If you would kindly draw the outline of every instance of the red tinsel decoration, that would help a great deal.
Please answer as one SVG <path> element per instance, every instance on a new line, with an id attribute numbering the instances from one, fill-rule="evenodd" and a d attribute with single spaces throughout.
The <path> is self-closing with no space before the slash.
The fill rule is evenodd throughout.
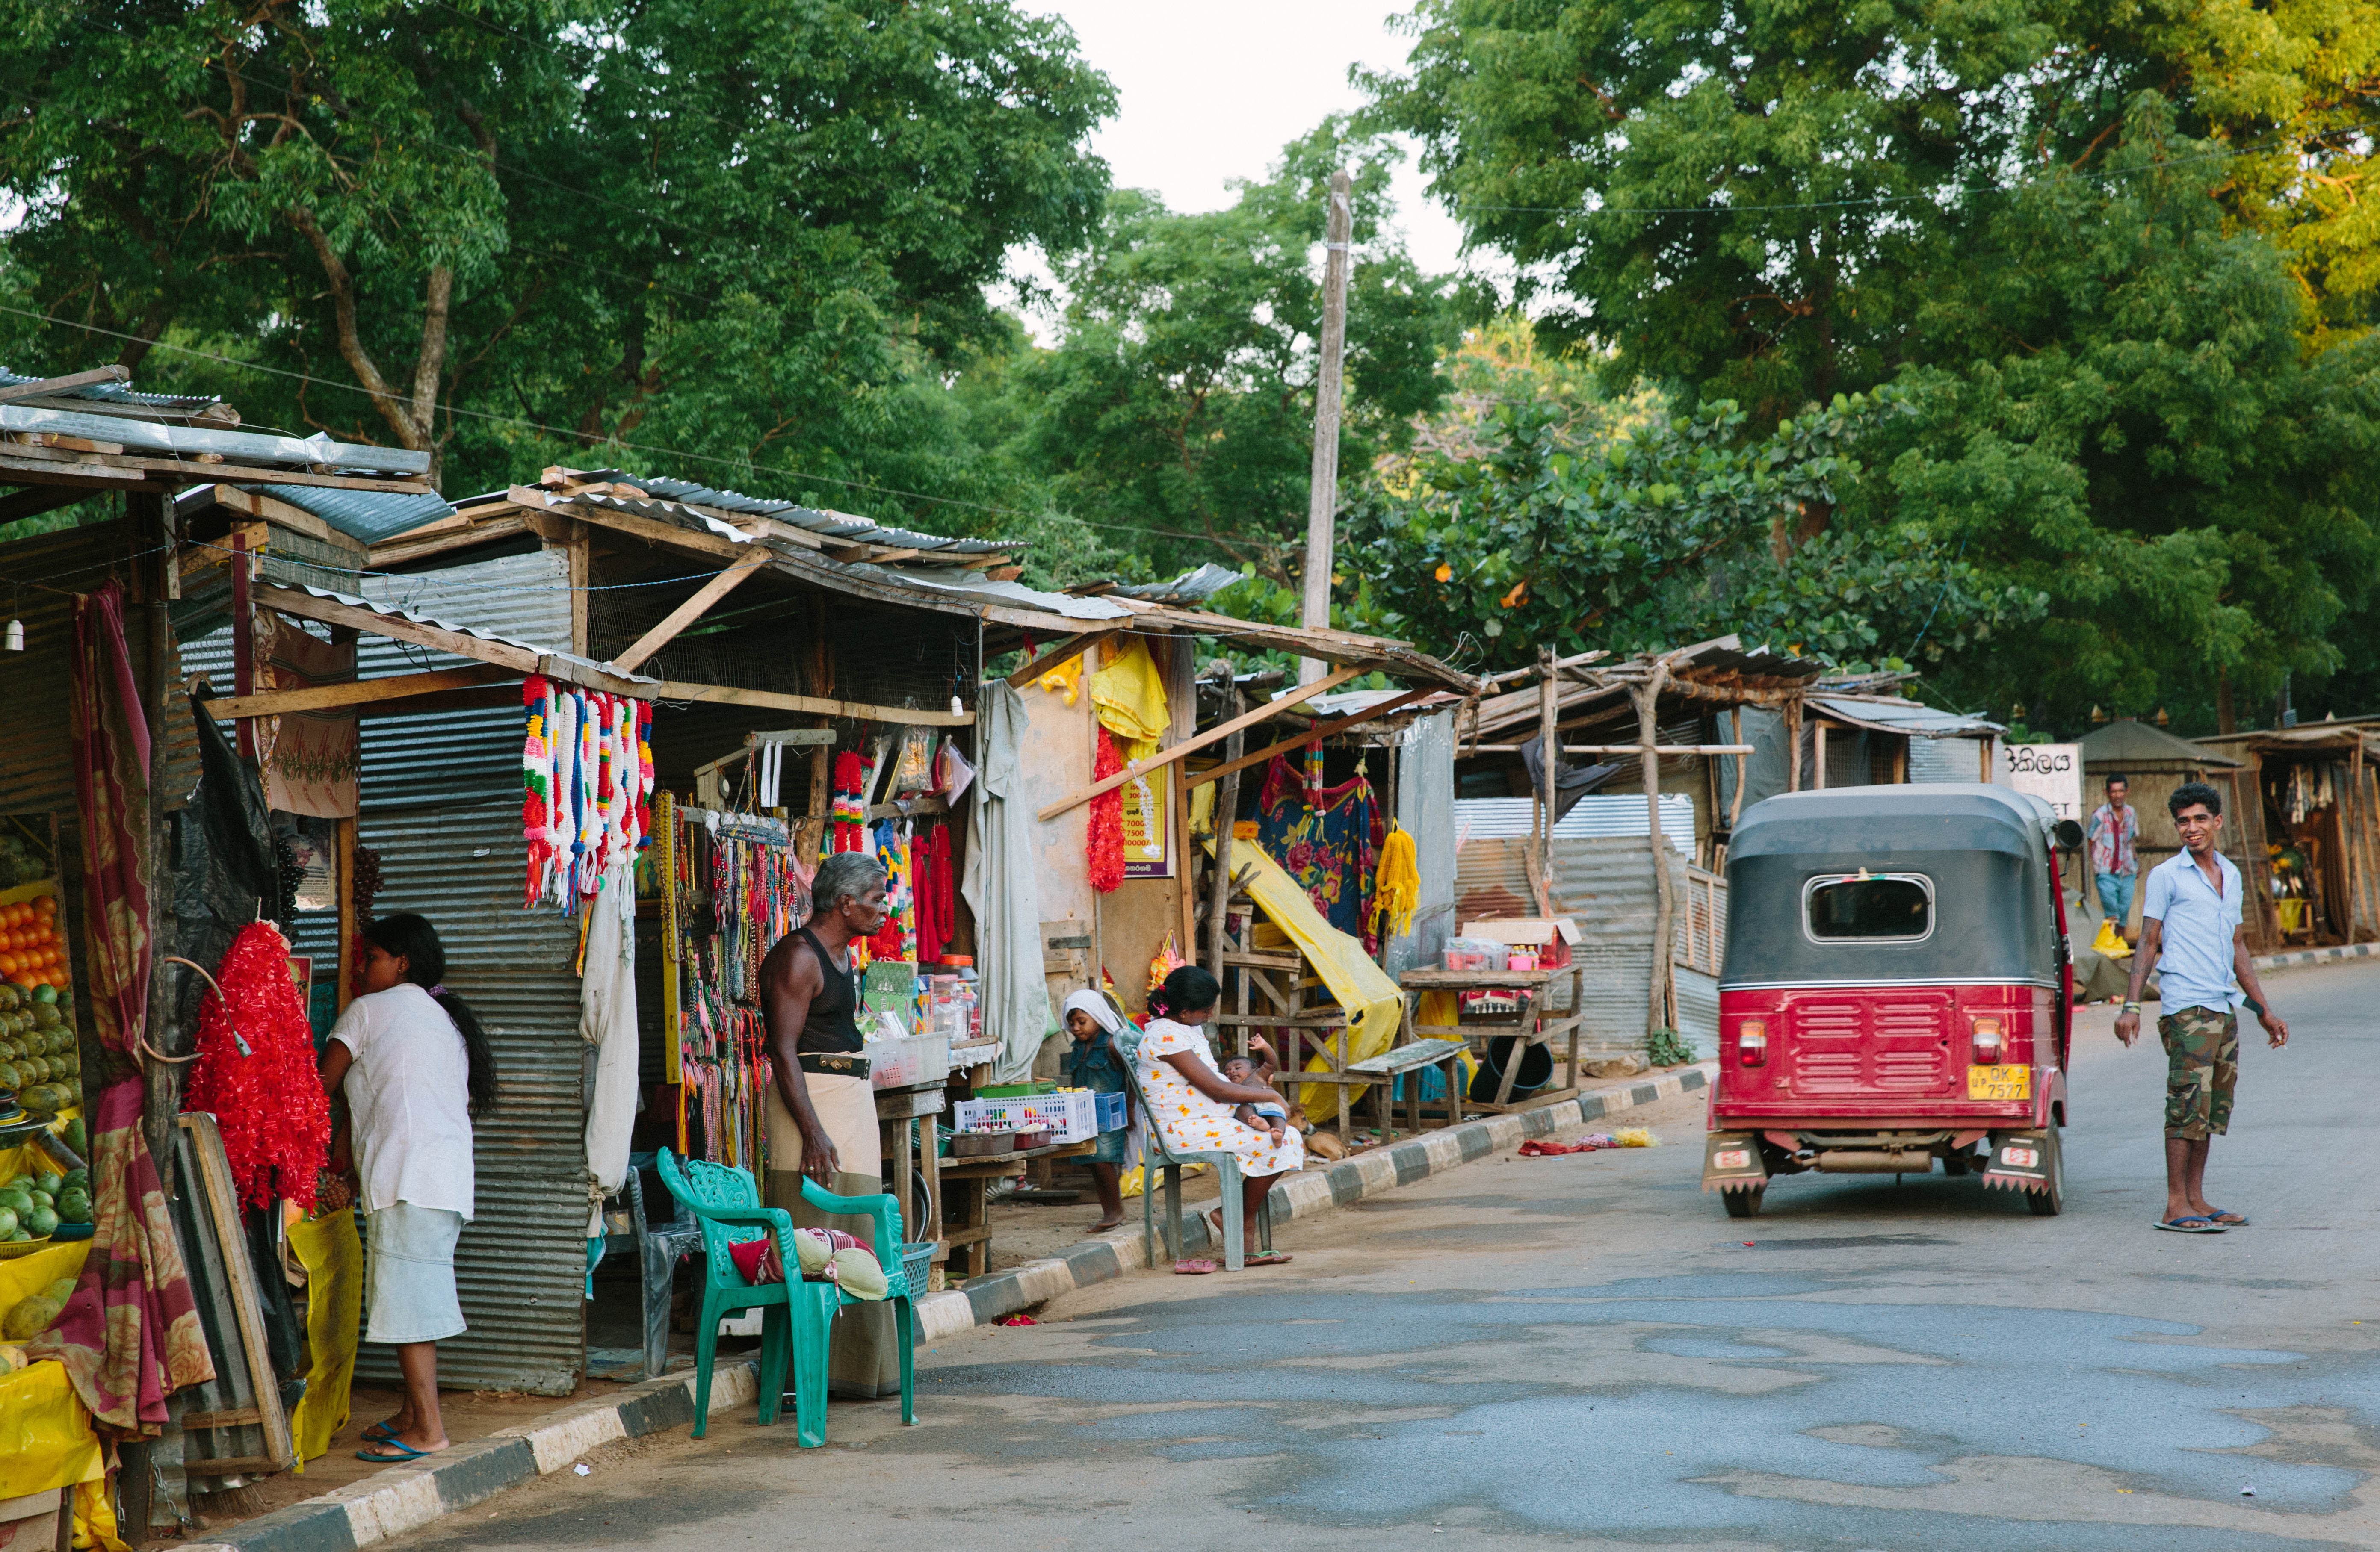
<path id="1" fill-rule="evenodd" d="M 185 1109 L 214 1114 L 233 1178 L 244 1206 L 261 1206 L 284 1196 L 310 1213 L 316 1206 L 316 1180 L 327 1158 L 330 1137 L 329 1102 L 318 1076 L 311 1031 L 289 969 L 290 946 L 271 922 L 256 922 L 241 929 L 215 974 L 223 993 L 203 1000 L 198 1039 L 199 1059 L 191 1067 L 185 1093 Z"/>
<path id="2" fill-rule="evenodd" d="M 1088 828 L 1087 858 L 1089 880 L 1095 891 L 1103 893 L 1115 891 L 1125 879 L 1125 861 L 1122 813 L 1122 792 L 1119 786 L 1091 800 Z M 1107 728 L 1098 727 L 1094 778 L 1100 782 L 1122 771 L 1125 768 L 1121 753 Z"/>

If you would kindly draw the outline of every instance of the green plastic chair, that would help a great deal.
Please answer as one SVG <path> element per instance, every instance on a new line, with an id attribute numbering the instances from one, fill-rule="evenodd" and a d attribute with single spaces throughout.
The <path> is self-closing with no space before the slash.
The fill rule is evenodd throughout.
<path id="1" fill-rule="evenodd" d="M 697 1329 L 697 1385 L 693 1437 L 706 1435 L 719 1321 L 755 1307 L 764 1311 L 758 1419 L 764 1426 L 778 1421 L 789 1358 L 794 1373 L 798 1447 L 816 1448 L 824 1443 L 831 1332 L 834 1316 L 843 1304 L 860 1303 L 832 1281 L 801 1279 L 797 1254 L 786 1239 L 794 1226 L 787 1211 L 761 1206 L 753 1177 L 741 1169 L 698 1160 L 683 1160 L 665 1148 L 656 1155 L 656 1168 L 668 1191 L 698 1221 L 704 1240 L 706 1279 Z M 903 1255 L 880 1252 L 896 1322 L 900 1356 L 903 1422 L 915 1425 L 914 1381 L 915 1310 Z M 804 1178 L 800 1186 L 807 1204 L 832 1215 L 872 1215 L 877 1223 L 874 1243 L 880 1247 L 903 1247 L 897 1200 L 890 1194 L 842 1197 Z M 790 1280 L 773 1284 L 748 1284 L 738 1272 L 727 1247 L 774 1232 Z"/>

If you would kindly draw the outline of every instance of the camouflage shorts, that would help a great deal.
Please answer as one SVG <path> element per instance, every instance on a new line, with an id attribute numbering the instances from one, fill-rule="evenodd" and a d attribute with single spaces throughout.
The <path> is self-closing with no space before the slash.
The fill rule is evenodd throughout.
<path id="1" fill-rule="evenodd" d="M 2158 1030 L 2169 1061 L 2165 1135 L 2169 1139 L 2201 1140 L 2226 1133 L 2232 1107 L 2239 1062 L 2238 1023 L 2236 1013 L 2192 1007 L 2159 1018 Z"/>

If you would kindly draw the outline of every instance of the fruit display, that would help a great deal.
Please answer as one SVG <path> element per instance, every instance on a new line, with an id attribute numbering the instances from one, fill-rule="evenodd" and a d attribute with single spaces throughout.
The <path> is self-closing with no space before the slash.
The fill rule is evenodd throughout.
<path id="1" fill-rule="evenodd" d="M 60 1277 L 41 1291 L 22 1299 L 0 1316 L 0 1338 L 14 1344 L 28 1341 L 48 1328 L 56 1319 L 74 1291 L 76 1279 Z"/>
<path id="2" fill-rule="evenodd" d="M 69 986 L 64 925 L 58 915 L 58 902 L 53 895 L 0 906 L 0 977 L 25 990 L 44 986 L 62 991 Z"/>
<path id="3" fill-rule="evenodd" d="M 22 1106 L 37 1114 L 52 1114 L 79 1103 L 80 1059 L 77 1039 L 69 1019 L 70 1002 L 62 998 L 57 988 L 45 982 L 35 986 L 0 983 L 0 1089 L 15 1090 Z"/>
<path id="4" fill-rule="evenodd" d="M 0 1185 L 0 1245 L 18 1244 L 48 1238 L 63 1225 L 90 1224 L 91 1206 L 87 1170 L 78 1170 L 63 1175 L 23 1175 Z"/>

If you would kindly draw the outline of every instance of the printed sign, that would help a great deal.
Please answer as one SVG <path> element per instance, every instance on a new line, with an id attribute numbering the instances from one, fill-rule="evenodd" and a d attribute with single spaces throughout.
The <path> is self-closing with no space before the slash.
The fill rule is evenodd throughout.
<path id="1" fill-rule="evenodd" d="M 1174 871 L 1171 843 L 1172 810 L 1172 782 L 1175 767 L 1169 765 L 1133 780 L 1123 786 L 1122 820 L 1126 878 L 1172 878 Z"/>
<path id="2" fill-rule="evenodd" d="M 2058 818 L 2082 822 L 2086 817 L 2082 805 L 2083 758 L 2078 744 L 2048 744 L 2045 745 L 2003 745 L 2000 749 L 2000 782 L 2016 790 L 2040 797 L 2050 804 Z"/>

